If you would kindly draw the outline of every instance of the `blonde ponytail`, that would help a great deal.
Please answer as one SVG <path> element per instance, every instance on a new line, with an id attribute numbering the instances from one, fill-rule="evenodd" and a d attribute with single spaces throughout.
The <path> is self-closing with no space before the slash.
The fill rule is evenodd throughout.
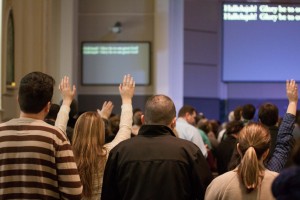
<path id="1" fill-rule="evenodd" d="M 250 192 L 255 189 L 256 189 L 260 181 L 259 179 L 260 177 L 260 172 L 261 166 L 259 166 L 259 162 L 254 148 L 253 147 L 249 147 L 246 151 L 244 155 L 238 168 L 238 173 L 240 176 L 242 180 L 242 181 L 246 188 L 248 192 Z"/>
<path id="2" fill-rule="evenodd" d="M 262 161 L 264 152 L 267 152 L 270 145 L 270 140 L 271 140 L 269 132 L 266 128 L 259 124 L 252 123 L 244 127 L 241 131 L 239 135 L 239 139 L 238 149 L 242 157 L 240 165 L 238 167 L 237 172 L 243 183 L 247 191 L 250 192 L 256 189 L 260 184 L 263 177 L 265 168 Z"/>

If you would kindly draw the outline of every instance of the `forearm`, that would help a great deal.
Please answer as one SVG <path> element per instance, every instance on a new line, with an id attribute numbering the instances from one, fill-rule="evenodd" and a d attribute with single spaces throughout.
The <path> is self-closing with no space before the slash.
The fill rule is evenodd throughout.
<path id="1" fill-rule="evenodd" d="M 272 171 L 280 172 L 280 171 L 284 166 L 286 163 L 292 148 L 293 135 L 292 134 L 294 126 L 295 116 L 287 111 L 280 126 L 279 131 L 277 137 L 276 145 L 274 151 L 274 152 L 270 160 L 267 164 L 267 168 Z"/>
<path id="2" fill-rule="evenodd" d="M 132 105 L 130 104 L 123 104 L 121 113 L 120 120 L 119 130 L 113 141 L 105 145 L 106 148 L 108 152 L 115 146 L 122 141 L 127 139 L 130 138 L 132 125 L 132 119 L 133 115 L 132 110 Z"/>
<path id="3" fill-rule="evenodd" d="M 55 122 L 55 126 L 63 131 L 66 136 L 66 134 L 67 125 L 69 118 L 70 107 L 65 105 L 61 105 L 60 109 L 58 113 L 57 118 Z"/>

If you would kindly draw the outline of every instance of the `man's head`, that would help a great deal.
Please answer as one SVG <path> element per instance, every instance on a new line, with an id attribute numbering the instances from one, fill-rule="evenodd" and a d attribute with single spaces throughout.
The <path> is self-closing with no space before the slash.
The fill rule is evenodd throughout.
<path id="1" fill-rule="evenodd" d="M 145 113 L 143 117 L 142 115 L 142 120 L 144 124 L 153 124 L 171 126 L 169 127 L 173 128 L 175 127 L 176 111 L 175 106 L 173 102 L 168 96 L 162 95 L 154 95 L 147 100 L 145 107 Z"/>
<path id="2" fill-rule="evenodd" d="M 18 100 L 20 107 L 21 111 L 25 113 L 29 113 L 36 114 L 42 111 L 47 105 L 51 101 L 53 94 L 53 90 L 55 82 L 55 80 L 50 76 L 41 72 L 33 72 L 26 75 L 21 79 L 18 96 Z"/>
<path id="3" fill-rule="evenodd" d="M 258 116 L 261 123 L 267 126 L 275 126 L 278 121 L 279 117 L 279 112 L 277 106 L 271 103 L 266 103 L 260 106 Z"/>
<path id="4" fill-rule="evenodd" d="M 244 120 L 252 120 L 254 117 L 256 109 L 254 105 L 250 104 L 247 104 L 243 106 L 242 111 L 242 116 Z"/>
<path id="5" fill-rule="evenodd" d="M 194 125 L 195 125 L 195 119 L 197 115 L 196 113 L 197 113 L 195 108 L 189 105 L 185 105 L 179 110 L 178 117 L 184 118 L 189 124 Z"/>

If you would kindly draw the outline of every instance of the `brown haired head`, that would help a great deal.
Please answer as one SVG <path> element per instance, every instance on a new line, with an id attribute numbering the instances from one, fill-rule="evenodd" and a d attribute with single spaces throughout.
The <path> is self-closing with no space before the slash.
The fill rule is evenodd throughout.
<path id="1" fill-rule="evenodd" d="M 261 181 L 263 174 L 264 170 L 263 161 L 266 157 L 268 153 L 268 148 L 269 150 L 271 140 L 269 131 L 262 125 L 256 123 L 252 123 L 247 125 L 240 131 L 237 148 L 242 158 L 240 165 L 238 167 L 238 173 L 242 180 L 248 192 L 250 192 L 257 188 L 257 187 Z"/>

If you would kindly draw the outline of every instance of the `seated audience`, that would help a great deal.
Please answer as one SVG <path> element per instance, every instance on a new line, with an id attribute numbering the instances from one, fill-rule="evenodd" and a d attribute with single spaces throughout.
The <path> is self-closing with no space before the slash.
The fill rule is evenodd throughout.
<path id="1" fill-rule="evenodd" d="M 18 95 L 18 101 L 20 108 L 20 118 L 13 119 L 7 122 L 0 124 L 0 148 L 1 152 L 0 157 L 2 164 L 0 165 L 1 179 L 0 190 L 1 188 L 0 199 L 81 199 L 82 187 L 70 143 L 65 134 L 70 104 L 75 94 L 75 87 L 71 90 L 68 82 L 68 78 L 64 78 L 60 86 L 61 92 L 64 97 L 62 110 L 60 110 L 57 119 L 59 119 L 60 114 L 66 113 L 66 117 L 62 120 L 58 120 L 54 126 L 47 124 L 44 120 L 50 109 L 54 85 L 55 81 L 52 77 L 41 72 L 31 72 L 23 77 L 20 83 Z"/>
<path id="2" fill-rule="evenodd" d="M 176 122 L 176 112 L 174 103 L 170 98 L 164 95 L 156 95 L 149 98 L 146 103 L 145 110 L 145 114 L 141 116 L 143 124 L 139 131 L 138 135 L 128 140 L 122 142 L 111 150 L 105 169 L 103 181 L 102 200 L 111 199 L 129 199 L 133 200 L 148 199 L 170 199 L 174 200 L 191 199 L 203 199 L 205 190 L 212 178 L 212 176 L 205 158 L 200 150 L 196 145 L 189 141 L 177 138 L 173 132 Z"/>
<path id="3" fill-rule="evenodd" d="M 185 105 L 179 110 L 178 117 L 178 118 L 176 122 L 176 129 L 178 133 L 179 138 L 181 138 L 192 142 L 198 146 L 202 152 L 205 157 L 207 157 L 207 150 L 199 131 L 195 126 L 196 111 L 196 109 L 191 106 L 187 105 Z"/>
<path id="4" fill-rule="evenodd" d="M 129 75 L 125 75 L 122 84 L 120 84 L 119 89 L 122 101 L 120 127 L 116 136 L 112 142 L 105 144 L 105 127 L 104 122 L 100 115 L 96 112 L 87 112 L 80 115 L 76 122 L 72 141 L 73 149 L 79 172 L 83 187 L 83 192 L 82 199 L 100 199 L 102 186 L 102 181 L 105 164 L 110 151 L 120 142 L 129 138 L 131 134 L 132 120 L 132 98 L 134 93 L 135 85 L 133 78 Z"/>

